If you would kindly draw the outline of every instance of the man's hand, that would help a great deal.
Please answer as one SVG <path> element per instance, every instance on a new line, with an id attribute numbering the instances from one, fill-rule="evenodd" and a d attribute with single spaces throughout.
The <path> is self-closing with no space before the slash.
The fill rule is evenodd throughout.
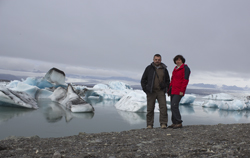
<path id="1" fill-rule="evenodd" d="M 180 92 L 180 95 L 183 96 L 183 92 Z"/>

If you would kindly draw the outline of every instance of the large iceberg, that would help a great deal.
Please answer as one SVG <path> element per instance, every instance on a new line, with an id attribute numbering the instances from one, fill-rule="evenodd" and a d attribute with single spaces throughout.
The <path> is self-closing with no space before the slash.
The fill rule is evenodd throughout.
<path id="1" fill-rule="evenodd" d="M 49 88 L 66 87 L 67 87 L 67 84 L 65 82 L 65 73 L 62 71 L 56 68 L 52 68 L 47 72 L 43 78 L 38 78 L 30 77 L 26 78 L 23 82 L 29 85 L 36 86 L 41 89 Z"/>
<path id="2" fill-rule="evenodd" d="M 134 90 L 129 93 L 123 96 L 115 105 L 116 109 L 124 111 L 137 112 L 147 112 L 147 101 L 146 94 L 141 90 Z M 180 104 L 187 105 L 189 105 L 195 101 L 196 96 L 186 94 L 185 97 L 181 98 L 184 100 L 181 100 Z M 155 112 L 159 112 L 159 104 L 156 100 L 155 107 Z M 167 104 L 167 109 L 171 109 L 170 105 L 169 104 L 169 97 L 166 98 Z"/>
<path id="3" fill-rule="evenodd" d="M 146 112 L 147 110 L 146 94 L 142 91 L 140 90 L 134 90 L 121 98 L 115 105 L 116 109 L 124 111 L 137 112 Z"/>
<path id="4" fill-rule="evenodd" d="M 48 96 L 52 99 L 51 100 L 59 103 L 66 107 L 66 108 L 71 110 L 73 112 L 93 112 L 94 110 L 93 106 L 88 103 L 82 99 L 79 95 L 76 94 L 71 84 L 69 84 L 67 90 L 62 87 L 59 87 L 55 90 L 51 96 Z"/>
<path id="5" fill-rule="evenodd" d="M 122 82 L 118 81 L 112 81 L 107 84 L 109 85 L 103 84 L 97 84 L 91 88 L 85 88 L 84 96 L 87 98 L 92 96 L 99 97 L 102 99 L 107 100 L 105 99 L 109 100 L 113 99 L 118 100 L 122 98 L 125 95 L 134 90 L 128 85 Z"/>
<path id="6" fill-rule="evenodd" d="M 0 86 L 0 105 L 5 106 L 22 107 L 36 109 L 38 108 L 37 101 L 33 97 L 28 94 L 24 92 L 16 91 L 11 90 L 3 86 Z"/>
<path id="7" fill-rule="evenodd" d="M 9 83 L 6 87 L 14 91 L 26 92 L 27 93 L 31 96 L 36 99 L 44 98 L 48 98 L 52 93 L 51 91 L 45 89 L 41 89 L 36 86 L 34 86 L 24 83 L 26 82 L 17 81 L 13 81 Z"/>

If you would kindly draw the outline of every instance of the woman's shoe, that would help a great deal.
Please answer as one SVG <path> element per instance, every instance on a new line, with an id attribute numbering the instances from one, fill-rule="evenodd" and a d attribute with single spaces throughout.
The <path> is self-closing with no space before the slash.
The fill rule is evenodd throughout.
<path id="1" fill-rule="evenodd" d="M 176 125 L 175 124 L 171 124 L 173 125 L 168 126 L 168 128 L 172 128 Z"/>
<path id="2" fill-rule="evenodd" d="M 182 128 L 182 123 L 178 124 L 175 124 L 173 128 L 173 129 Z"/>

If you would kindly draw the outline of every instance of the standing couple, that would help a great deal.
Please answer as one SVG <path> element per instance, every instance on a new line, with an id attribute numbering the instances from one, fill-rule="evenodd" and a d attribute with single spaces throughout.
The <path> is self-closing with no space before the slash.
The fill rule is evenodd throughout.
<path id="1" fill-rule="evenodd" d="M 174 129 L 178 128 L 182 128 L 182 122 L 180 113 L 179 108 L 179 103 L 181 99 L 185 94 L 186 89 L 189 79 L 190 73 L 190 69 L 185 63 L 185 58 L 181 55 L 175 56 L 173 60 L 176 65 L 172 73 L 171 82 L 167 68 L 165 64 L 161 62 L 161 54 L 155 54 L 153 58 L 153 62 L 148 66 L 146 68 L 141 79 L 141 85 L 143 90 L 147 95 L 147 128 L 152 130 L 154 122 L 154 111 L 156 99 L 158 100 L 160 114 L 159 121 L 162 129 L 166 129 L 167 127 L 168 119 L 167 109 L 166 102 L 166 92 L 170 96 L 172 117 L 171 116 L 172 124 L 168 128 L 172 128 Z"/>

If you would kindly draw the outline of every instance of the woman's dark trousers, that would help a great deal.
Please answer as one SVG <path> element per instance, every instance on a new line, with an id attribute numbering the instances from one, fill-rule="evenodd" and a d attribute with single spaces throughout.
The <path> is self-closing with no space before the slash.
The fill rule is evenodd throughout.
<path id="1" fill-rule="evenodd" d="M 179 104 L 182 97 L 181 95 L 171 95 L 171 109 L 172 115 L 171 119 L 173 124 L 179 124 L 183 122 L 181 119 L 180 111 L 179 110 Z"/>

